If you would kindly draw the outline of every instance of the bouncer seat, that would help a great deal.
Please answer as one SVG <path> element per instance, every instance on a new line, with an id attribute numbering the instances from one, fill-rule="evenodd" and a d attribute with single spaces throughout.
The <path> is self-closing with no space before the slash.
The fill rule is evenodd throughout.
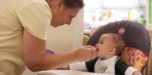
<path id="1" fill-rule="evenodd" d="M 123 53 L 120 57 L 129 65 L 134 67 L 140 71 L 142 71 L 145 66 L 145 65 L 147 62 L 150 50 L 150 37 L 148 32 L 143 25 L 135 22 L 129 21 L 116 21 L 118 22 L 113 22 L 103 26 L 97 29 L 90 37 L 87 43 L 89 45 L 93 45 L 94 47 L 96 43 L 97 45 L 100 36 L 105 33 L 116 33 L 120 35 L 121 35 L 125 42 L 126 43 L 126 47 Z"/>

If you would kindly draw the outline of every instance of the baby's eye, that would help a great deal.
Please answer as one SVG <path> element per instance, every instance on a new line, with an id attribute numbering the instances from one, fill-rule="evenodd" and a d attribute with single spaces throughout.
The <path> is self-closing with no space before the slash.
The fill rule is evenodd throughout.
<path id="1" fill-rule="evenodd" d="M 101 41 L 98 43 L 102 44 L 104 42 Z"/>

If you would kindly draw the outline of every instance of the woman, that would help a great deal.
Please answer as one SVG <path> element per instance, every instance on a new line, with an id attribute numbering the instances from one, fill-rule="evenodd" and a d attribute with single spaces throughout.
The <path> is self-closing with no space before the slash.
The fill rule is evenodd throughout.
<path id="1" fill-rule="evenodd" d="M 74 61 L 84 61 L 92 59 L 96 57 L 97 52 L 94 47 L 90 46 L 86 46 L 73 51 L 62 54 L 58 54 L 46 55 L 45 51 L 46 37 L 46 31 L 49 25 L 49 24 L 54 27 L 56 27 L 60 26 L 64 24 L 70 24 L 72 20 L 77 14 L 79 11 L 84 5 L 83 0 L 1 0 L 0 3 L 0 55 L 0 75 L 21 75 L 21 74 L 24 70 L 24 66 L 26 66 L 33 71 L 37 71 L 49 69 L 53 69 L 59 66 L 64 64 L 68 64 Z"/>

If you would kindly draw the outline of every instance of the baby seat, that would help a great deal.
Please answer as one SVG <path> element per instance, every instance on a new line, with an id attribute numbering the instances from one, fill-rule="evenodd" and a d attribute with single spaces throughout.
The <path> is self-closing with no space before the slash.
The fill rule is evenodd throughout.
<path id="1" fill-rule="evenodd" d="M 89 45 L 93 45 L 93 46 L 97 43 L 98 43 L 99 38 L 102 34 L 107 33 L 116 33 L 122 36 L 126 44 L 126 47 L 121 57 L 126 63 L 138 69 L 139 70 L 143 70 L 143 68 L 147 62 L 150 50 L 150 39 L 148 31 L 144 28 L 144 26 L 138 23 L 130 21 L 116 21 L 118 22 L 113 22 L 103 26 L 97 29 L 90 37 L 87 43 Z"/>

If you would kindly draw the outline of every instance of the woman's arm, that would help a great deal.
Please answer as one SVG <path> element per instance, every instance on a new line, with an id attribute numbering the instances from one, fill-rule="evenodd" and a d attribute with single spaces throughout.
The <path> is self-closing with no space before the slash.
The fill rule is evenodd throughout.
<path id="1" fill-rule="evenodd" d="M 92 59 L 94 59 L 96 57 L 97 53 L 96 49 L 94 47 L 90 46 L 86 46 L 78 49 L 79 50 L 71 51 L 66 53 L 58 54 L 51 54 L 49 55 L 45 53 L 45 45 L 46 41 L 44 40 L 42 40 L 36 37 L 25 31 L 24 33 L 23 40 L 23 55 L 26 66 L 33 71 L 36 71 L 49 69 L 53 69 L 59 66 L 71 63 L 74 61 L 86 61 Z"/>

